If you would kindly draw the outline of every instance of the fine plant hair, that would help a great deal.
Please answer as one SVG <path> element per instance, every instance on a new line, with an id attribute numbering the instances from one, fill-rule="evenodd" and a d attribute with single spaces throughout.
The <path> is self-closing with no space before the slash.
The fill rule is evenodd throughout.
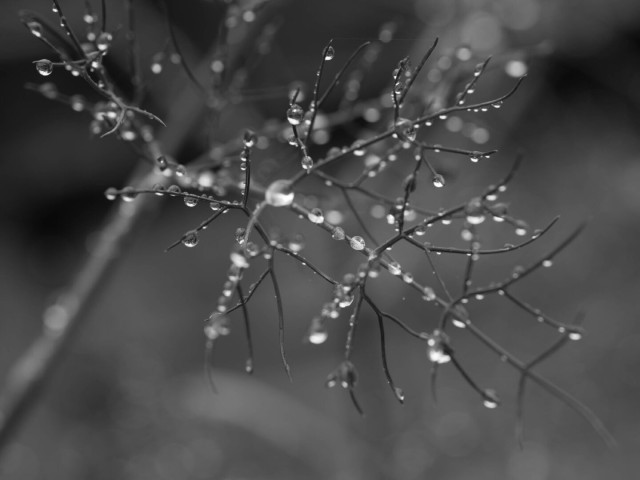
<path id="1" fill-rule="evenodd" d="M 325 342 L 337 321 L 347 321 L 343 358 L 326 379 L 326 386 L 343 388 L 360 414 L 367 402 L 357 397 L 358 371 L 353 357 L 362 316 L 372 315 L 378 328 L 381 366 L 392 395 L 402 404 L 406 395 L 394 380 L 387 358 L 386 328 L 399 328 L 427 352 L 432 393 L 435 399 L 440 368 L 454 368 L 488 409 L 500 406 L 499 393 L 471 375 L 456 351 L 456 335 L 462 328 L 518 374 L 516 436 L 523 441 L 524 392 L 531 381 L 581 415 L 610 447 L 614 441 L 595 413 L 567 392 L 535 371 L 537 367 L 564 346 L 583 337 L 582 321 L 564 322 L 526 302 L 514 289 L 536 271 L 547 268 L 581 233 L 583 225 L 531 264 L 514 266 L 511 274 L 485 284 L 475 280 L 480 261 L 528 247 L 553 229 L 559 218 L 536 230 L 513 213 L 503 197 L 524 159 L 518 154 L 502 178 L 454 206 L 420 205 L 420 194 L 431 189 L 456 188 L 438 155 L 443 152 L 477 165 L 498 157 L 497 150 L 477 150 L 437 144 L 430 127 L 456 114 L 485 114 L 506 105 L 522 85 L 523 77 L 497 98 L 477 100 L 475 92 L 489 73 L 490 58 L 478 62 L 467 47 L 442 54 L 447 62 L 433 62 L 439 47 L 436 39 L 414 66 L 409 56 L 399 61 L 382 96 L 362 98 L 360 91 L 367 73 L 374 69 L 382 48 L 393 39 L 395 23 L 382 25 L 378 39 L 364 43 L 338 63 L 337 47 L 330 40 L 318 55 L 318 66 L 312 85 L 260 91 L 246 87 L 254 69 L 267 54 L 280 25 L 276 3 L 258 2 L 247 8 L 227 1 L 214 46 L 197 64 L 186 59 L 167 4 L 161 4 L 167 27 L 167 43 L 150 58 L 141 58 L 138 42 L 134 1 L 125 0 L 126 25 L 110 25 L 105 1 L 96 9 L 87 1 L 83 32 L 72 29 L 59 1 L 53 0 L 55 24 L 39 13 L 20 12 L 20 18 L 33 37 L 47 45 L 53 58 L 34 61 L 41 76 L 69 74 L 83 79 L 95 93 L 93 98 L 59 92 L 53 83 L 30 84 L 26 87 L 89 117 L 89 129 L 96 139 L 113 135 L 130 146 L 142 163 L 128 185 L 109 188 L 104 195 L 116 202 L 92 254 L 69 287 L 44 314 L 43 333 L 15 364 L 0 394 L 0 444 L 7 441 L 57 363 L 61 353 L 86 316 L 85 311 L 138 220 L 158 205 L 156 195 L 208 211 L 200 223 L 180 234 L 167 248 L 207 248 L 203 237 L 216 237 L 216 221 L 229 212 L 240 213 L 223 289 L 211 312 L 203 312 L 208 374 L 211 378 L 211 352 L 228 334 L 244 335 L 247 345 L 246 372 L 254 372 L 251 304 L 258 289 L 271 289 L 278 323 L 280 357 L 287 376 L 293 377 L 287 354 L 286 325 L 295 316 L 285 310 L 278 262 L 283 257 L 291 258 L 328 285 L 326 302 L 310 321 L 306 339 L 311 345 Z M 181 69 L 199 101 L 184 108 L 186 118 L 198 118 L 205 109 L 206 133 L 200 153 L 184 159 L 175 157 L 188 134 L 149 110 L 147 82 L 166 68 L 169 56 Z M 528 318 L 555 332 L 558 338 L 530 360 L 522 360 L 488 335 L 474 316 L 471 301 L 491 296 L 514 305 Z M 321 256 L 306 252 L 301 234 L 283 235 L 263 215 L 273 208 L 287 213 L 293 221 L 302 220 L 361 259 L 359 266 L 338 276 L 325 270 Z M 280 116 L 252 129 L 244 128 L 222 144 L 215 134 L 222 113 L 236 104 L 271 97 L 282 100 Z M 385 276 L 402 283 L 404 289 L 439 310 L 439 318 L 412 318 L 410 311 L 401 317 L 384 308 L 369 286 Z M 261 184 L 252 172 L 267 155 L 283 159 L 282 176 Z M 126 46 L 128 79 L 112 75 L 105 61 L 117 41 Z M 464 257 L 465 263 L 460 284 L 447 282 L 435 257 Z M 515 244 L 489 245 L 484 240 L 487 229 L 507 227 L 522 240 Z M 464 246 L 433 244 L 429 233 L 439 228 L 458 229 Z M 307 201 L 311 186 L 324 189 L 320 195 L 342 200 L 329 211 Z M 409 267 L 396 260 L 391 248 L 402 245 L 414 250 L 423 259 Z M 424 95 L 426 69 L 438 73 L 437 95 Z M 340 128 L 352 133 L 354 140 L 347 145 L 336 144 L 330 134 Z M 389 233 L 382 235 L 378 223 L 387 224 Z M 329 101 L 339 106 L 333 111 L 324 110 Z M 376 215 L 362 213 L 374 207 Z M 337 168 L 348 164 L 349 173 Z"/>

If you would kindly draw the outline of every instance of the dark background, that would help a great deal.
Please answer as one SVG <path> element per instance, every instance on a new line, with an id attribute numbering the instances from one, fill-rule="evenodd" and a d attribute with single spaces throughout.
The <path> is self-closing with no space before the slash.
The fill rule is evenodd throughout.
<path id="1" fill-rule="evenodd" d="M 322 478 L 564 479 L 634 478 L 640 466 L 640 386 L 638 378 L 640 331 L 638 321 L 640 206 L 640 3 L 630 0 L 377 1 L 291 1 L 279 7 L 283 22 L 272 49 L 251 85 L 275 87 L 313 79 L 319 53 L 331 37 L 341 62 L 362 41 L 376 38 L 380 24 L 395 18 L 401 26 L 365 86 L 365 97 L 389 87 L 390 69 L 405 54 L 417 59 L 438 36 L 440 53 L 468 43 L 479 57 L 493 55 L 495 68 L 477 89 L 490 95 L 508 90 L 514 81 L 502 72 L 507 61 L 526 59 L 529 76 L 520 91 L 502 109 L 473 119 L 492 132 L 487 146 L 501 150 L 490 162 L 456 167 L 456 179 L 437 200 L 449 206 L 501 177 L 519 148 L 527 152 L 526 161 L 505 198 L 534 227 L 561 215 L 560 226 L 538 246 L 487 265 L 487 275 L 500 277 L 512 265 L 535 257 L 587 219 L 589 227 L 549 270 L 537 273 L 519 287 L 520 296 L 562 320 L 585 311 L 587 335 L 541 366 L 540 371 L 593 408 L 618 440 L 619 449 L 609 452 L 585 422 L 563 404 L 534 387 L 529 388 L 526 405 L 527 439 L 522 451 L 513 437 L 516 376 L 469 336 L 461 335 L 455 346 L 476 379 L 499 390 L 504 401 L 500 408 L 489 411 L 451 369 L 442 370 L 438 404 L 433 404 L 428 386 L 428 364 L 422 346 L 389 327 L 390 366 L 407 395 L 406 406 L 396 404 L 383 380 L 373 319 L 360 329 L 354 360 L 360 372 L 359 395 L 368 416 L 361 420 L 342 391 L 324 389 L 324 379 L 340 360 L 344 326 L 336 323 L 329 343 L 317 348 L 298 341 L 330 292 L 299 265 L 283 259 L 279 262 L 288 326 L 287 343 L 295 381 L 290 385 L 279 363 L 275 311 L 268 287 L 256 298 L 252 308 L 257 346 L 256 373 L 252 378 L 242 373 L 245 351 L 241 335 L 230 336 L 216 350 L 216 381 L 220 394 L 212 395 L 203 373 L 202 322 L 215 304 L 223 283 L 233 232 L 243 219 L 229 215 L 203 237 L 198 248 L 163 253 L 165 247 L 201 220 L 208 212 L 165 200 L 161 212 L 149 219 L 91 309 L 89 320 L 26 425 L 6 451 L 0 470 L 6 479 Z M 88 243 L 110 207 L 102 193 L 108 186 L 122 187 L 137 158 L 113 138 L 90 138 L 87 117 L 23 89 L 26 82 L 42 82 L 31 62 L 51 55 L 18 21 L 17 11 L 23 7 L 50 14 L 50 2 L 8 0 L 0 5 L 0 276 L 0 372 L 2 376 L 40 330 L 42 311 L 68 282 L 86 254 Z M 525 359 L 542 350 L 553 336 L 521 313 L 496 301 L 488 301 L 472 310 L 477 323 Z M 214 3 L 195 1 L 172 3 L 172 13 L 188 58 L 195 59 L 209 49 L 219 9 Z M 283 229 L 308 231 L 306 255 L 336 274 L 354 266 L 351 253 L 285 215 Z M 138 1 L 139 21 L 146 60 L 164 44 L 167 32 L 153 2 Z M 259 127 L 264 118 L 284 116 L 286 98 L 239 107 L 227 115 L 232 124 Z M 180 69 L 170 67 L 153 85 L 156 110 L 165 119 L 171 98 L 189 87 Z M 377 293 L 380 304 L 404 318 L 424 307 L 392 281 Z M 61 91 L 74 92 L 84 87 L 59 70 L 49 77 Z M 448 281 L 460 279 L 462 263 L 441 261 Z M 436 126 L 433 142 L 468 142 Z M 121 22 L 121 2 L 109 2 L 111 27 Z M 80 19 L 80 2 L 64 2 L 71 19 Z M 435 326 L 435 310 L 425 311 L 427 325 Z"/>

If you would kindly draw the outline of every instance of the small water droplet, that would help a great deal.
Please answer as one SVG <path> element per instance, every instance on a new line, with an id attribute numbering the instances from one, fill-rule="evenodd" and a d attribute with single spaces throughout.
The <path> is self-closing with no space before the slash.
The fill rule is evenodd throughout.
<path id="1" fill-rule="evenodd" d="M 199 240 L 197 232 L 194 230 L 188 232 L 183 236 L 182 240 L 182 244 L 187 247 L 191 248 L 195 247 L 198 243 Z"/>
<path id="2" fill-rule="evenodd" d="M 394 129 L 395 133 L 400 140 L 407 142 L 415 142 L 417 135 L 417 130 L 412 121 L 408 119 L 399 117 L 394 124 Z"/>
<path id="3" fill-rule="evenodd" d="M 185 166 L 180 164 L 177 164 L 175 168 L 175 173 L 178 177 L 182 177 L 186 175 L 187 174 L 187 170 Z"/>
<path id="4" fill-rule="evenodd" d="M 181 193 L 181 189 L 178 185 L 172 184 L 174 185 L 169 186 L 167 190 L 168 193 L 173 194 L 177 194 Z"/>
<path id="5" fill-rule="evenodd" d="M 472 225 L 479 225 L 485 221 L 484 206 L 480 197 L 477 197 L 470 200 L 468 204 L 465 206 L 465 210 L 466 218 L 467 222 Z"/>
<path id="6" fill-rule="evenodd" d="M 161 184 L 154 184 L 152 188 L 157 196 L 163 196 L 165 191 L 165 187 Z"/>
<path id="7" fill-rule="evenodd" d="M 205 336 L 210 340 L 214 340 L 221 336 L 227 336 L 230 332 L 230 322 L 229 318 L 226 314 L 222 313 L 214 312 L 210 316 L 206 321 L 204 329 Z"/>
<path id="8" fill-rule="evenodd" d="M 553 265 L 553 261 L 549 259 L 544 259 L 542 263 L 542 266 L 548 268 L 552 266 Z"/>
<path id="9" fill-rule="evenodd" d="M 326 324 L 326 317 L 322 316 L 317 316 L 312 319 L 310 327 L 306 337 L 309 342 L 313 344 L 318 345 L 323 343 L 327 340 L 328 336 L 328 330 Z"/>
<path id="10" fill-rule="evenodd" d="M 42 37 L 43 32 L 43 28 L 41 24 L 38 22 L 34 20 L 30 21 L 29 20 L 26 24 L 27 27 L 33 35 L 39 38 Z"/>

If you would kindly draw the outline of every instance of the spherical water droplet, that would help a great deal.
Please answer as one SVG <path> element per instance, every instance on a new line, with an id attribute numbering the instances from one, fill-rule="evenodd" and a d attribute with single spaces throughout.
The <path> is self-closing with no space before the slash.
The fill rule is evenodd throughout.
<path id="1" fill-rule="evenodd" d="M 112 201 L 116 199 L 118 195 L 118 192 L 116 188 L 110 187 L 105 192 L 105 196 L 108 200 L 112 200 Z"/>
<path id="2" fill-rule="evenodd" d="M 197 232 L 194 230 L 188 232 L 183 236 L 182 240 L 182 244 L 187 247 L 191 248 L 196 246 L 197 245 L 199 240 Z"/>
<path id="3" fill-rule="evenodd" d="M 152 188 L 157 196 L 163 196 L 165 191 L 165 187 L 161 184 L 154 184 Z"/>
<path id="4" fill-rule="evenodd" d="M 417 236 L 422 236 L 426 234 L 426 226 L 422 224 L 419 225 L 414 228 L 414 234 Z"/>
<path id="5" fill-rule="evenodd" d="M 423 290 L 423 296 L 422 298 L 427 301 L 432 301 L 436 299 L 436 295 L 434 289 L 428 286 L 425 286 Z"/>
<path id="6" fill-rule="evenodd" d="M 542 263 L 542 266 L 548 268 L 552 266 L 553 265 L 553 261 L 549 259 L 544 259 Z"/>
<path id="7" fill-rule="evenodd" d="M 310 211 L 308 215 L 308 219 L 313 223 L 318 224 L 320 224 L 324 222 L 324 215 L 321 209 L 317 208 L 315 208 Z"/>
<path id="8" fill-rule="evenodd" d="M 304 111 L 301 106 L 297 104 L 293 104 L 287 111 L 287 119 L 290 124 L 294 126 L 300 125 L 304 118 Z"/>
<path id="9" fill-rule="evenodd" d="M 352 249 L 359 251 L 364 249 L 365 247 L 365 241 L 362 237 L 358 236 L 355 236 L 350 239 L 349 243 Z"/>
<path id="10" fill-rule="evenodd" d="M 483 404 L 486 408 L 493 409 L 497 408 L 500 402 L 499 398 L 496 391 L 492 389 L 486 389 L 483 393 Z"/>
<path id="11" fill-rule="evenodd" d="M 295 252 L 299 252 L 304 248 L 305 244 L 304 236 L 301 234 L 295 234 L 293 238 L 289 240 L 288 244 L 288 248 L 291 250 Z"/>
<path id="12" fill-rule="evenodd" d="M 444 177 L 440 174 L 436 174 L 435 176 L 434 174 L 432 181 L 433 185 L 437 188 L 441 188 L 445 186 L 445 181 Z"/>
<path id="13" fill-rule="evenodd" d="M 465 207 L 466 220 L 469 224 L 476 225 L 483 223 L 485 221 L 484 208 L 481 198 L 477 197 L 470 200 L 468 204 Z"/>
<path id="14" fill-rule="evenodd" d="M 334 50 L 333 46 L 328 46 L 328 47 L 325 52 L 325 56 L 324 57 L 325 61 L 330 61 L 334 58 L 335 54 L 335 50 Z"/>
<path id="15" fill-rule="evenodd" d="M 235 240 L 239 245 L 243 245 L 245 242 L 246 229 L 242 227 L 236 229 L 235 234 Z"/>
<path id="16" fill-rule="evenodd" d="M 416 128 L 410 120 L 405 118 L 399 117 L 394 125 L 394 130 L 399 139 L 408 142 L 413 142 L 416 140 L 417 132 Z"/>
<path id="17" fill-rule="evenodd" d="M 568 338 L 571 340 L 576 341 L 581 340 L 583 335 L 581 331 L 579 330 L 573 330 L 568 334 Z"/>
<path id="18" fill-rule="evenodd" d="M 405 272 L 404 274 L 403 272 L 402 278 L 405 283 L 409 284 L 413 283 L 413 275 L 409 272 Z"/>
<path id="19" fill-rule="evenodd" d="M 38 22 L 34 20 L 30 21 L 29 20 L 26 24 L 27 27 L 33 35 L 39 38 L 42 37 L 43 32 L 43 28 L 41 24 Z"/>
<path id="20" fill-rule="evenodd" d="M 96 47 L 97 47 L 99 51 L 104 52 L 108 49 L 110 45 L 112 40 L 112 36 L 110 33 L 106 32 L 101 32 L 103 33 L 100 33 L 96 41 Z"/>
<path id="21" fill-rule="evenodd" d="M 186 175 L 187 174 L 187 170 L 185 166 L 180 164 L 177 164 L 175 168 L 175 174 L 180 177 L 182 177 Z"/>
<path id="22" fill-rule="evenodd" d="M 121 198 L 126 202 L 131 202 L 136 198 L 137 194 L 134 189 L 133 187 L 129 186 L 122 188 L 121 194 Z"/>
<path id="23" fill-rule="evenodd" d="M 302 158 L 301 163 L 301 167 L 307 172 L 308 172 L 313 168 L 313 164 L 314 164 L 313 160 L 310 156 L 306 155 Z"/>
<path id="24" fill-rule="evenodd" d="M 243 141 L 243 143 L 246 148 L 250 148 L 254 146 L 257 140 L 257 138 L 256 133 L 251 130 L 246 130 L 244 134 Z"/>
<path id="25" fill-rule="evenodd" d="M 35 66 L 38 73 L 42 76 L 49 76 L 53 71 L 53 66 L 54 68 L 53 62 L 47 59 L 42 59 L 35 62 Z"/>
<path id="26" fill-rule="evenodd" d="M 345 234 L 344 230 L 340 227 L 335 227 L 333 231 L 332 232 L 332 237 L 334 240 L 338 240 L 340 241 L 345 239 Z"/>
<path id="27" fill-rule="evenodd" d="M 287 180 L 282 179 L 272 182 L 266 190 L 265 195 L 265 201 L 272 206 L 279 207 L 291 205 L 294 199 L 294 193 L 291 189 L 291 182 Z"/>
<path id="28" fill-rule="evenodd" d="M 167 192 L 171 194 L 177 194 L 181 193 L 181 189 L 179 186 L 175 184 L 168 187 Z"/>
<path id="29" fill-rule="evenodd" d="M 309 330 L 307 334 L 307 339 L 310 343 L 318 345 L 323 343 L 327 340 L 328 336 L 328 332 L 326 324 L 326 318 L 318 316 L 312 319 L 311 324 Z"/>
<path id="30" fill-rule="evenodd" d="M 184 200 L 185 205 L 188 207 L 194 207 L 198 204 L 199 200 L 198 198 L 194 197 L 185 197 Z"/>
<path id="31" fill-rule="evenodd" d="M 215 201 L 213 201 L 209 203 L 210 209 L 215 212 L 220 210 L 221 208 L 221 204 Z"/>

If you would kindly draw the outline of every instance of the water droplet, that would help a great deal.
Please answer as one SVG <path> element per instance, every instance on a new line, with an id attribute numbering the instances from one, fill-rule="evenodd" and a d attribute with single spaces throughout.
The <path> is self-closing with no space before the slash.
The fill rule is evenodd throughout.
<path id="1" fill-rule="evenodd" d="M 199 200 L 198 198 L 194 197 L 185 197 L 184 200 L 185 205 L 188 207 L 194 207 L 198 204 Z"/>
<path id="2" fill-rule="evenodd" d="M 131 202 L 136 198 L 137 194 L 134 189 L 134 188 L 130 186 L 127 186 L 122 189 L 121 194 L 121 198 L 126 202 Z"/>
<path id="3" fill-rule="evenodd" d="M 185 166 L 180 164 L 177 164 L 175 168 L 175 173 L 178 177 L 182 177 L 186 175 L 187 174 L 187 170 Z"/>
<path id="4" fill-rule="evenodd" d="M 415 142 L 417 134 L 417 129 L 409 119 L 399 117 L 394 125 L 394 130 L 399 139 L 408 142 Z"/>
<path id="5" fill-rule="evenodd" d="M 53 66 L 54 68 L 53 62 L 47 59 L 42 59 L 35 62 L 35 66 L 38 73 L 42 76 L 49 76 L 53 71 Z"/>
<path id="6" fill-rule="evenodd" d="M 111 33 L 107 32 L 103 32 L 98 35 L 98 37 L 96 41 L 96 47 L 97 47 L 99 51 L 104 52 L 108 49 L 110 45 L 112 40 L 112 36 Z"/>
<path id="7" fill-rule="evenodd" d="M 427 301 L 432 301 L 436 299 L 436 295 L 434 289 L 428 286 L 425 286 L 423 290 L 423 296 L 422 298 Z"/>
<path id="8" fill-rule="evenodd" d="M 257 136 L 256 133 L 251 130 L 246 130 L 243 137 L 243 143 L 246 148 L 251 148 L 255 145 L 257 140 Z"/>
<path id="9" fill-rule="evenodd" d="M 299 125 L 303 121 L 304 117 L 304 111 L 301 106 L 297 104 L 293 104 L 287 111 L 287 119 L 290 124 L 294 126 Z"/>
<path id="10" fill-rule="evenodd" d="M 282 179 L 272 182 L 266 190 L 265 195 L 265 201 L 272 206 L 279 207 L 291 205 L 294 199 L 294 193 L 291 189 L 291 182 L 287 180 Z"/>
<path id="11" fill-rule="evenodd" d="M 107 199 L 112 201 L 116 199 L 118 195 L 118 192 L 116 188 L 110 187 L 105 192 L 105 196 Z"/>
<path id="12" fill-rule="evenodd" d="M 182 239 L 182 244 L 187 247 L 191 248 L 195 247 L 198 243 L 199 239 L 198 236 L 197 231 L 193 230 L 186 233 L 185 234 Z"/>
<path id="13" fill-rule="evenodd" d="M 322 224 L 324 221 L 324 215 L 321 209 L 317 208 L 315 208 L 310 211 L 308 215 L 308 219 L 313 223 L 318 224 Z"/>
<path id="14" fill-rule="evenodd" d="M 221 336 L 227 336 L 230 332 L 230 321 L 227 315 L 222 313 L 214 312 L 209 317 L 206 321 L 204 329 L 205 336 L 210 340 L 214 340 Z"/>
<path id="15" fill-rule="evenodd" d="M 393 261 L 395 262 L 389 262 L 388 265 L 388 270 L 391 275 L 397 276 L 401 274 L 402 272 L 401 265 L 397 262 Z"/>
<path id="16" fill-rule="evenodd" d="M 335 54 L 335 48 L 334 50 L 333 46 L 330 46 L 326 49 L 325 54 L 324 58 L 325 60 L 326 61 L 330 61 L 334 58 Z"/>
<path id="17" fill-rule="evenodd" d="M 163 196 L 165 191 L 165 187 L 161 184 L 154 184 L 152 188 L 152 189 L 158 197 L 159 196 Z"/>
<path id="18" fill-rule="evenodd" d="M 332 237 L 334 240 L 338 240 L 340 241 L 345 239 L 345 234 L 344 230 L 340 227 L 335 227 L 332 232 Z"/>
<path id="19" fill-rule="evenodd" d="M 177 194 L 181 193 L 181 190 L 179 186 L 174 184 L 170 186 L 169 186 L 167 190 L 168 193 L 173 194 Z"/>
<path id="20" fill-rule="evenodd" d="M 240 227 L 236 229 L 235 234 L 235 240 L 237 244 L 242 245 L 245 243 L 246 228 Z"/>
<path id="21" fill-rule="evenodd" d="M 496 391 L 492 389 L 485 389 L 483 393 L 483 404 L 486 408 L 493 409 L 497 408 L 500 404 L 500 400 L 498 396 Z"/>
<path id="22" fill-rule="evenodd" d="M 33 35 L 39 38 L 42 37 L 43 32 L 43 28 L 41 24 L 38 22 L 34 20 L 30 21 L 29 20 L 26 24 L 27 27 Z"/>
<path id="23" fill-rule="evenodd" d="M 542 263 L 542 266 L 548 268 L 552 266 L 553 265 L 553 261 L 549 259 L 544 259 Z"/>
<path id="24" fill-rule="evenodd" d="M 426 226 L 423 224 L 419 224 L 421 225 L 416 226 L 414 230 L 414 234 L 417 236 L 422 236 L 426 234 Z"/>
<path id="25" fill-rule="evenodd" d="M 317 345 L 324 343 L 328 337 L 328 332 L 326 324 L 326 317 L 317 316 L 312 319 L 307 336 L 307 340 L 311 343 Z"/>
<path id="26" fill-rule="evenodd" d="M 466 220 L 469 224 L 476 225 L 483 223 L 485 221 L 484 208 L 481 197 L 477 197 L 470 200 L 468 204 L 465 207 Z"/>
<path id="27" fill-rule="evenodd" d="M 405 283 L 409 284 L 413 283 L 413 275 L 409 272 L 405 272 L 404 274 L 403 272 L 402 278 Z"/>
<path id="28" fill-rule="evenodd" d="M 221 204 L 215 201 L 211 201 L 209 204 L 210 209 L 215 212 L 220 210 L 221 208 Z"/>
<path id="29" fill-rule="evenodd" d="M 439 330 L 435 330 L 432 335 L 428 335 L 427 344 L 427 355 L 430 361 L 437 364 L 443 364 L 449 362 L 451 358 L 449 351 L 448 340 L 448 336 Z"/>
<path id="30" fill-rule="evenodd" d="M 327 377 L 326 386 L 330 388 L 338 384 L 344 388 L 353 388 L 356 384 L 358 379 L 358 375 L 354 365 L 349 360 L 345 360 Z"/>
<path id="31" fill-rule="evenodd" d="M 432 181 L 433 185 L 437 188 L 441 188 L 445 186 L 445 181 L 444 177 L 440 174 L 436 174 L 435 176 L 434 174 Z"/>
<path id="32" fill-rule="evenodd" d="M 288 248 L 293 251 L 295 252 L 299 252 L 304 248 L 305 244 L 304 236 L 301 234 L 296 234 L 289 240 L 288 244 Z"/>
<path id="33" fill-rule="evenodd" d="M 302 158 L 301 162 L 301 166 L 308 174 L 312 168 L 314 163 L 312 158 L 310 156 L 306 155 Z"/>
<path id="34" fill-rule="evenodd" d="M 247 259 L 243 253 L 239 251 L 232 251 L 230 254 L 230 259 L 233 265 L 241 269 L 245 269 L 249 267 L 249 263 Z"/>
<path id="35" fill-rule="evenodd" d="M 476 163 L 480 160 L 481 156 L 481 152 L 475 151 L 469 154 L 469 158 L 471 162 Z"/>
<path id="36" fill-rule="evenodd" d="M 357 251 L 363 250 L 365 247 L 365 240 L 360 236 L 355 236 L 350 239 L 349 243 L 352 249 L 356 250 Z"/>
<path id="37" fill-rule="evenodd" d="M 579 330 L 576 329 L 569 332 L 568 337 L 570 340 L 577 341 L 582 339 L 583 333 Z"/>

